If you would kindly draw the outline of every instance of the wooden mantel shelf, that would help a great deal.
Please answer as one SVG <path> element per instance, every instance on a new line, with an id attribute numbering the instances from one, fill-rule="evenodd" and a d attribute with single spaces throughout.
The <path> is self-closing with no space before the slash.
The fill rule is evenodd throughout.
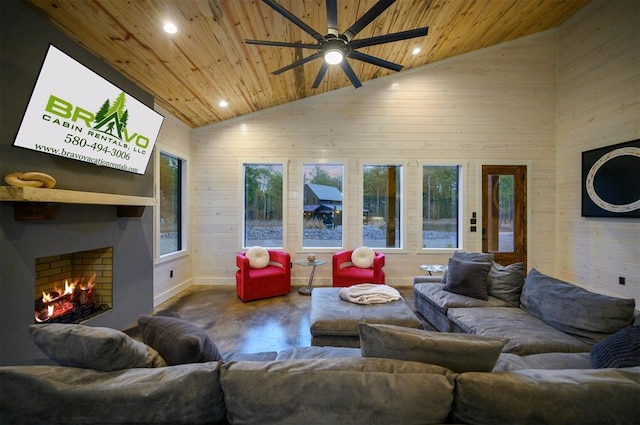
<path id="1" fill-rule="evenodd" d="M 56 189 L 47 189 L 26 187 L 0 186 L 0 201 L 8 202 L 14 202 L 14 215 L 16 220 L 50 220 L 55 218 L 61 204 L 76 204 L 109 205 L 117 206 L 118 217 L 140 217 L 144 211 L 145 207 L 158 205 L 155 198 L 92 192 L 87 192 Z"/>

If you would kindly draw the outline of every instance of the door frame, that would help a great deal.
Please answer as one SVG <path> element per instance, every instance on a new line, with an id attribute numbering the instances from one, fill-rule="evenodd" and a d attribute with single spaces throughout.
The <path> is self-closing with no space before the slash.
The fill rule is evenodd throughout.
<path id="1" fill-rule="evenodd" d="M 532 192 L 531 188 L 532 184 L 532 161 L 510 160 L 494 160 L 486 161 L 479 162 L 476 170 L 477 180 L 476 192 L 477 194 L 476 202 L 477 220 L 477 230 L 476 241 L 477 251 L 481 253 L 483 244 L 482 237 L 483 210 L 482 205 L 482 168 L 486 165 L 507 166 L 511 165 L 516 166 L 526 166 L 526 201 L 527 205 L 526 218 L 527 225 L 526 232 L 526 267 L 525 274 L 535 263 L 535 255 L 531 249 L 532 239 L 532 207 L 531 196 Z"/>

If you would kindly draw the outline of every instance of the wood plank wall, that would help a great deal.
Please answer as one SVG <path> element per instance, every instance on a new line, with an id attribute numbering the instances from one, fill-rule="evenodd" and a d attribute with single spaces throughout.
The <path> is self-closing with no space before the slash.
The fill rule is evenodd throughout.
<path id="1" fill-rule="evenodd" d="M 159 258 L 158 254 L 159 250 L 158 245 L 154 246 L 154 307 L 172 297 L 193 284 L 192 258 L 190 252 L 190 248 L 192 201 L 193 197 L 188 194 L 184 217 L 186 221 L 187 233 L 187 252 L 180 254 Z M 191 161 L 192 155 L 192 129 L 167 111 L 156 105 L 155 110 L 165 117 L 154 152 L 156 156 L 154 163 L 157 168 L 155 175 L 159 177 L 159 155 L 160 151 L 179 157 L 187 162 L 187 188 L 191 187 L 191 177 L 193 170 Z M 158 208 L 154 208 L 154 235 L 158 234 L 159 213 Z M 155 196 L 159 198 L 159 179 L 156 179 Z"/>
<path id="2" fill-rule="evenodd" d="M 595 1 L 563 25 L 559 32 L 557 167 L 557 272 L 559 277 L 582 285 L 595 291 L 623 297 L 633 297 L 640 307 L 640 221 L 636 219 L 581 218 L 581 152 L 640 138 L 640 3 L 636 1 Z M 626 286 L 618 285 L 619 276 L 626 276 Z"/>
<path id="3" fill-rule="evenodd" d="M 242 195 L 242 166 L 244 162 L 281 161 L 288 165 L 285 248 L 296 259 L 307 255 L 301 247 L 302 164 L 310 162 L 344 163 L 345 169 L 345 246 L 352 249 L 360 245 L 361 223 L 361 168 L 363 161 L 402 164 L 405 170 L 404 197 L 407 228 L 404 250 L 386 250 L 387 284 L 409 285 L 423 263 L 445 263 L 452 253 L 449 249 L 428 253 L 420 249 L 420 168 L 422 164 L 462 164 L 465 170 L 463 186 L 464 222 L 468 224 L 472 212 L 481 213 L 478 182 L 481 164 L 526 164 L 529 168 L 529 265 L 549 274 L 555 272 L 555 177 L 556 31 L 553 30 L 370 82 L 358 90 L 350 88 L 300 101 L 229 121 L 195 129 L 193 133 L 192 172 L 193 225 L 192 244 L 193 280 L 195 284 L 234 284 L 235 253 L 241 249 Z M 463 248 L 470 251 L 480 250 L 480 233 L 465 232 Z M 317 269 L 315 283 L 324 286 L 331 286 L 331 271 L 328 265 Z M 293 285 L 307 284 L 309 268 L 293 267 Z M 330 260 L 331 251 L 315 250 L 319 259 Z"/>

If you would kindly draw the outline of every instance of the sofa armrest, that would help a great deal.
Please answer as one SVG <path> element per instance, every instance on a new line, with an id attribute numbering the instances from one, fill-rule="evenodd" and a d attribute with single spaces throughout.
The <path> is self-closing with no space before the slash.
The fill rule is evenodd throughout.
<path id="1" fill-rule="evenodd" d="M 442 277 L 440 276 L 415 276 L 414 279 L 414 285 L 420 283 L 442 283 Z"/>

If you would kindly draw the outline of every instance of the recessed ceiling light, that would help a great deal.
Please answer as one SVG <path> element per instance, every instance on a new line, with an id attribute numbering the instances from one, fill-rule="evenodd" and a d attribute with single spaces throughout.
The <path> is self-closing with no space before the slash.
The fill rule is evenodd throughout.
<path id="1" fill-rule="evenodd" d="M 164 28 L 163 26 L 164 31 L 170 34 L 173 34 L 177 32 L 177 28 L 173 23 L 169 22 L 167 22 L 166 24 L 165 22 Z"/>
<path id="2" fill-rule="evenodd" d="M 219 106 L 222 107 L 226 107 L 228 106 L 228 102 L 224 100 L 222 100 L 219 102 Z"/>
<path id="3" fill-rule="evenodd" d="M 419 54 L 421 52 L 421 48 L 417 47 L 413 49 L 412 54 L 415 55 Z"/>

